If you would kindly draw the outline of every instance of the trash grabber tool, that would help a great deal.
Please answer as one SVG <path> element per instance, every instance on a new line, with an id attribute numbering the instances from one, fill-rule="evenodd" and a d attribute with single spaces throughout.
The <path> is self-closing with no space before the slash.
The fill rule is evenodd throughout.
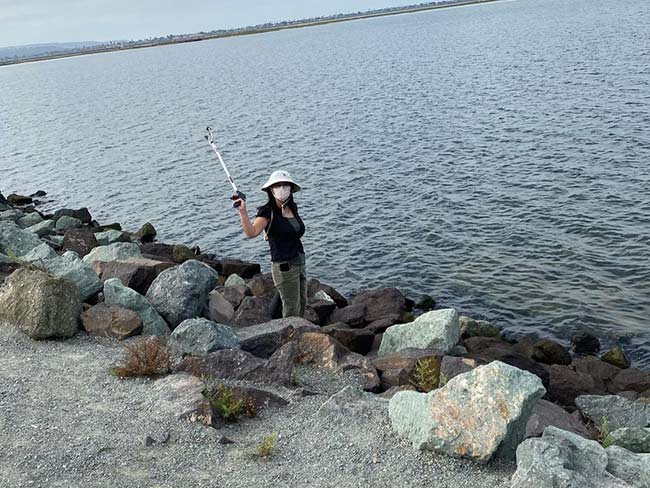
<path id="1" fill-rule="evenodd" d="M 245 194 L 239 191 L 222 158 L 218 150 L 214 141 L 213 132 L 210 126 L 206 128 L 207 134 L 205 137 L 206 141 L 207 141 L 214 151 L 227 177 L 228 182 L 230 183 L 236 195 L 230 198 L 234 199 L 239 198 L 245 201 L 246 199 Z M 236 207 L 240 206 L 240 202 L 235 202 L 232 206 Z"/>

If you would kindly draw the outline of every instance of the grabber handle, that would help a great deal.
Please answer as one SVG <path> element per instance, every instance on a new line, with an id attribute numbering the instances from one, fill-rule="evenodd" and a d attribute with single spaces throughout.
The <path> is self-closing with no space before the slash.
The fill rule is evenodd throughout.
<path id="1" fill-rule="evenodd" d="M 234 200 L 240 199 L 245 201 L 246 199 L 246 195 L 240 191 L 238 191 L 237 190 L 236 195 L 231 196 L 231 199 Z M 237 208 L 238 207 L 241 205 L 241 202 L 234 202 L 233 205 L 233 207 Z"/>

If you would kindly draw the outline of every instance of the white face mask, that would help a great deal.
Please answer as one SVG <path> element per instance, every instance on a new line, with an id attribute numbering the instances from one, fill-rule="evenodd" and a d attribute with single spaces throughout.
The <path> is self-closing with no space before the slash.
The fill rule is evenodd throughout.
<path id="1" fill-rule="evenodd" d="M 272 188 L 272 192 L 274 197 L 279 200 L 279 201 L 284 202 L 288 199 L 291 193 L 291 186 L 289 185 L 281 185 L 276 187 Z"/>

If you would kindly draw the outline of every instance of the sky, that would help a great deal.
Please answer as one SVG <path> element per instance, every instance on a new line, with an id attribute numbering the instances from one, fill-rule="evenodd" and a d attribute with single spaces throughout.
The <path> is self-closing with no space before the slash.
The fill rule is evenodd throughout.
<path id="1" fill-rule="evenodd" d="M 416 3 L 423 0 L 202 0 L 0 0 L 0 47 L 40 43 L 90 41 L 127 40 L 245 26 L 273 21 L 290 20 L 337 13 L 343 13 Z"/>

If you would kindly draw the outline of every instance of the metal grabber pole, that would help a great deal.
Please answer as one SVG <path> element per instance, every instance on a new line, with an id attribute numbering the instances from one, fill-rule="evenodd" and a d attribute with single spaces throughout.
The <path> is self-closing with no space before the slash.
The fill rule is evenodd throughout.
<path id="1" fill-rule="evenodd" d="M 205 138 L 214 151 L 227 177 L 228 182 L 230 183 L 234 191 L 236 196 L 230 197 L 233 199 L 241 199 L 245 201 L 246 197 L 244 193 L 240 192 L 237 188 L 235 183 L 226 166 L 218 150 L 214 141 L 213 132 L 210 126 L 206 128 L 207 134 Z M 240 206 L 240 202 L 235 202 L 232 206 L 236 207 Z"/>

